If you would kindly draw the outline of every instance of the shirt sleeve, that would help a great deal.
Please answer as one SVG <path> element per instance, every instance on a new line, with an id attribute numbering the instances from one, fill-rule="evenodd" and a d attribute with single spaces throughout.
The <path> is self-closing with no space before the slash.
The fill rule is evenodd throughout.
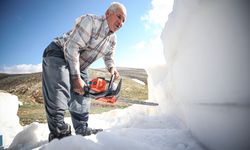
<path id="1" fill-rule="evenodd" d="M 115 35 L 114 41 L 111 43 L 111 48 L 109 52 L 103 57 L 104 61 L 105 64 L 108 70 L 112 67 L 115 67 L 114 55 L 116 47 L 116 42 L 117 44 L 116 37 Z"/>
<path id="2" fill-rule="evenodd" d="M 68 40 L 65 43 L 64 48 L 65 58 L 69 65 L 70 70 L 70 74 L 72 78 L 79 78 L 80 76 L 80 61 L 79 63 L 80 49 L 81 49 L 85 47 L 90 39 L 93 26 L 93 21 L 91 17 L 91 16 L 86 15 L 88 16 L 82 16 L 76 19 L 76 22 L 72 31 L 69 36 Z"/>

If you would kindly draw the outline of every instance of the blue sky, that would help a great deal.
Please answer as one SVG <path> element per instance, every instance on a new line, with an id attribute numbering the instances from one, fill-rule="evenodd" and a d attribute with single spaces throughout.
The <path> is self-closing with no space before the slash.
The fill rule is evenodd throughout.
<path id="1" fill-rule="evenodd" d="M 65 32 L 69 31 L 73 26 L 76 18 L 81 15 L 89 13 L 99 15 L 103 15 L 112 1 L 110 0 L 0 0 L 0 16 L 1 20 L 0 25 L 0 71 L 4 72 L 4 70 L 12 68 L 12 69 L 19 65 L 29 65 L 29 66 L 41 64 L 43 51 L 46 47 L 55 37 L 60 36 Z M 165 9 L 161 6 L 168 4 L 160 0 L 138 0 L 134 1 L 122 0 L 117 0 L 125 5 L 127 9 L 127 19 L 122 29 L 117 32 L 118 42 L 115 58 L 117 66 L 138 67 L 144 67 L 148 64 L 143 63 L 149 61 L 150 55 L 154 54 L 155 56 L 160 54 L 151 53 L 154 41 L 160 34 L 164 24 L 159 22 L 161 16 L 165 16 L 165 21 L 167 17 L 167 13 L 163 15 L 160 11 Z M 99 60 L 91 67 L 104 67 L 103 61 Z M 156 41 L 155 49 L 160 48 Z M 151 46 L 147 45 L 151 42 Z M 152 50 L 156 52 L 160 50 Z M 170 0 L 168 5 L 171 5 Z"/>

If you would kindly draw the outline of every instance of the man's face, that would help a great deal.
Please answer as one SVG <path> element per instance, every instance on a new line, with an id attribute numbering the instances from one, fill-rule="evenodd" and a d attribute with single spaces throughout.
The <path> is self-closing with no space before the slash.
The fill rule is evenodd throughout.
<path id="1" fill-rule="evenodd" d="M 115 13 L 111 12 L 107 12 L 106 15 L 106 17 L 110 31 L 115 32 L 122 27 L 124 22 L 125 22 L 125 15 L 122 9 L 120 8 L 119 7 Z"/>

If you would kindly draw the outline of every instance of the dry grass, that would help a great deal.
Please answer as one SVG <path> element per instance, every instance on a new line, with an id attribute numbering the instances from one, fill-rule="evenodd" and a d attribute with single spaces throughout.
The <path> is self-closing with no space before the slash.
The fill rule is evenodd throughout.
<path id="1" fill-rule="evenodd" d="M 3 90 L 13 94 L 17 95 L 19 99 L 23 104 L 19 107 L 18 114 L 21 125 L 25 125 L 29 124 L 34 121 L 42 123 L 46 122 L 46 116 L 44 108 L 41 87 L 41 73 L 33 73 L 35 74 L 16 75 L 0 74 L 0 90 Z M 120 73 L 122 77 L 123 81 L 121 92 L 120 96 L 124 98 L 133 99 L 144 100 L 148 98 L 148 91 L 147 84 L 145 85 L 140 84 L 132 80 L 132 78 L 135 78 L 145 82 L 146 84 L 147 79 L 147 75 L 145 71 L 141 69 L 119 68 Z M 119 108 L 125 108 L 129 106 L 128 104 L 118 102 L 114 104 L 111 104 L 100 102 L 93 100 L 91 106 L 91 112 L 92 114 L 104 112 L 114 109 Z M 99 77 L 99 76 L 109 78 L 109 74 L 103 69 L 96 70 L 89 70 L 90 78 Z M 66 116 L 69 116 L 69 113 L 67 111 Z"/>

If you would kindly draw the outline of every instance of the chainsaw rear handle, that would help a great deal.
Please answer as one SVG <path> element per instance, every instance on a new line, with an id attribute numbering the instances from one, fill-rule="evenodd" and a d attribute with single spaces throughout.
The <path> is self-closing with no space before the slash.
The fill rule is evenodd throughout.
<path id="1" fill-rule="evenodd" d="M 115 75 L 113 74 L 112 73 L 111 78 L 109 82 L 108 90 L 112 90 L 113 88 L 113 84 L 115 79 Z"/>

